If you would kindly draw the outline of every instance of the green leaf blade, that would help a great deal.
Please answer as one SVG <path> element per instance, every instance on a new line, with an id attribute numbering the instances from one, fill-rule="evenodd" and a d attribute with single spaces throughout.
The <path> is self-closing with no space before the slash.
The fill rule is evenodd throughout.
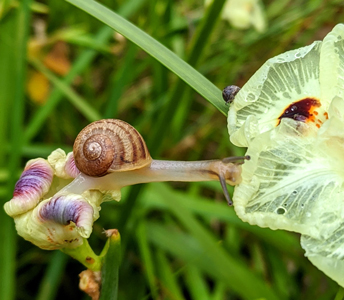
<path id="1" fill-rule="evenodd" d="M 106 24 L 130 40 L 164 65 L 178 76 L 211 103 L 221 112 L 226 116 L 228 109 L 221 97 L 221 91 L 207 79 L 179 57 L 156 40 L 134 25 L 117 14 L 98 3 L 90 0 L 68 0 L 66 1 L 78 7 Z"/>

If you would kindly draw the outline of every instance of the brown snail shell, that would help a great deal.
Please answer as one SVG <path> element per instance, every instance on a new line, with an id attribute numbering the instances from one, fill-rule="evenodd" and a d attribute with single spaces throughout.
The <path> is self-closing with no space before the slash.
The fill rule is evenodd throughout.
<path id="1" fill-rule="evenodd" d="M 103 176 L 110 172 L 123 171 L 127 171 L 141 168 L 150 164 L 152 160 L 146 145 L 142 137 L 136 129 L 129 124 L 121 120 L 115 119 L 104 119 L 92 123 L 87 126 L 78 134 L 73 147 L 73 152 L 77 168 L 83 173 L 90 176 Z"/>

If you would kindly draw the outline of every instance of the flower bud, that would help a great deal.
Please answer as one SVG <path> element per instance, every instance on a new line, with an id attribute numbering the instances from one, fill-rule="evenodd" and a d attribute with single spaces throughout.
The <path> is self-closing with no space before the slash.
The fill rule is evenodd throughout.
<path id="1" fill-rule="evenodd" d="M 51 185 L 53 177 L 53 170 L 46 160 L 39 158 L 31 160 L 27 163 L 25 168 L 20 178 L 17 182 L 15 186 L 13 197 L 9 202 L 5 203 L 4 208 L 7 214 L 13 217 L 20 214 L 24 213 L 30 210 L 36 206 L 39 202 L 43 195 L 47 193 Z"/>
<path id="2" fill-rule="evenodd" d="M 41 248 L 50 250 L 67 247 L 74 248 L 82 244 L 84 238 L 88 238 L 92 231 L 93 222 L 95 221 L 94 216 L 94 209 L 81 195 L 68 194 L 47 199 L 43 201 L 36 207 L 32 210 L 15 218 L 16 229 L 19 235 Z"/>

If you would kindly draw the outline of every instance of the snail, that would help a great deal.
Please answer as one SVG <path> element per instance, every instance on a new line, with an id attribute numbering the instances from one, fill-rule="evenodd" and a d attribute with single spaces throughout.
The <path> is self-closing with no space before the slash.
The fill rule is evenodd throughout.
<path id="1" fill-rule="evenodd" d="M 235 97 L 240 90 L 239 86 L 231 85 L 229 86 L 228 86 L 223 89 L 222 96 L 227 105 L 233 102 Z"/>
<path id="2" fill-rule="evenodd" d="M 193 162 L 158 160 L 152 159 L 147 148 L 145 141 L 137 130 L 129 124 L 121 120 L 113 119 L 104 119 L 92 123 L 87 126 L 78 134 L 73 147 L 73 152 L 76 166 L 81 172 L 83 179 L 79 181 L 80 183 L 87 179 L 92 181 L 92 185 L 100 189 L 119 189 L 125 186 L 141 183 L 168 181 L 186 181 L 184 182 L 219 180 L 228 204 L 233 205 L 226 187 L 226 183 L 233 185 L 240 183 L 241 165 L 244 159 L 249 159 L 249 157 L 231 157 L 219 160 L 191 161 Z M 78 179 L 73 187 L 68 188 L 78 189 Z"/>

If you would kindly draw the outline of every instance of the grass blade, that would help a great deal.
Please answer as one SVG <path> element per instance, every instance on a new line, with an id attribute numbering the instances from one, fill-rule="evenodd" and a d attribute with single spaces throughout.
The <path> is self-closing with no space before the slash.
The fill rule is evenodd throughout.
<path id="1" fill-rule="evenodd" d="M 62 278 L 65 267 L 67 262 L 68 256 L 63 253 L 59 251 L 55 251 L 52 255 L 52 259 L 51 259 L 45 274 L 40 285 L 39 291 L 36 300 L 51 300 L 55 299 L 57 290 L 60 282 Z"/>
<path id="2" fill-rule="evenodd" d="M 9 61 L 2 66 L 5 79 L 1 81 L 4 86 L 4 92 L 0 94 L 0 100 L 9 102 L 12 98 L 11 108 L 9 104 L 5 105 L 9 118 L 7 121 L 9 125 L 10 133 L 9 141 L 11 145 L 11 149 L 8 164 L 9 174 L 13 174 L 8 180 L 8 188 L 7 199 L 11 198 L 14 185 L 17 179 L 15 175 L 18 171 L 20 164 L 22 141 L 20 137 L 22 132 L 24 112 L 24 86 L 26 71 L 26 45 L 28 36 L 31 12 L 30 8 L 31 0 L 21 1 L 17 9 L 9 14 L 5 20 L 1 25 L 4 26 L 1 30 L 4 34 L 5 43 L 3 49 L 8 56 L 0 55 Z M 0 235 L 1 242 L 0 251 L 0 286 L 0 299 L 12 300 L 15 296 L 15 246 L 16 236 L 12 220 L 1 209 L 0 214 L 0 224 L 1 228 Z M 5 130 L 0 136 L 0 140 L 5 140 Z M 1 159 L 1 164 L 7 162 Z M 8 31 L 3 31 L 6 26 Z M 6 115 L 3 120 L 7 119 Z M 0 152 L 4 151 L 3 147 Z"/>
<path id="3" fill-rule="evenodd" d="M 45 121 L 56 107 L 63 97 L 63 93 L 59 88 L 55 88 L 51 94 L 47 102 L 43 107 L 39 109 L 30 122 L 27 127 L 24 133 L 24 138 L 26 143 L 30 141 L 38 132 L 43 125 Z M 73 65 L 70 71 L 62 81 L 66 84 L 70 84 L 76 76 L 85 70 L 97 55 L 96 51 L 92 49 L 87 49 L 81 54 Z M 128 1 L 120 8 L 119 13 L 125 17 L 129 16 L 139 9 L 140 7 L 146 0 L 132 0 Z M 105 45 L 112 35 L 113 34 L 113 30 L 105 25 L 95 36 L 94 39 L 95 43 L 97 43 L 101 46 Z"/>
<path id="4" fill-rule="evenodd" d="M 140 222 L 140 223 L 137 229 L 137 233 L 138 243 L 140 250 L 141 255 L 143 264 L 144 266 L 146 275 L 150 289 L 153 299 L 157 299 L 158 297 L 155 280 L 155 270 L 153 262 L 152 253 L 152 252 L 149 247 L 147 236 L 147 234 L 146 227 L 144 222 Z"/>
<path id="5" fill-rule="evenodd" d="M 65 0 L 68 2 L 78 7 L 106 24 L 118 32 L 126 37 L 160 62 L 173 72 L 211 103 L 226 116 L 228 109 L 221 97 L 221 91 L 207 79 L 179 57 L 156 40 L 128 21 L 109 9 L 94 1 L 90 0 Z"/>
<path id="6" fill-rule="evenodd" d="M 157 249 L 156 252 L 157 269 L 160 276 L 159 277 L 161 281 L 161 285 L 164 292 L 168 297 L 174 300 L 182 300 L 184 299 L 183 295 L 181 291 L 181 288 L 178 283 L 178 277 L 176 273 L 177 272 L 173 272 L 172 267 L 165 253 L 161 249 Z"/>
<path id="7" fill-rule="evenodd" d="M 209 289 L 201 273 L 199 268 L 198 268 L 193 265 L 188 265 L 186 269 L 186 283 L 190 292 L 191 296 L 192 294 L 192 299 L 203 300 L 208 300 L 210 297 L 209 293 Z"/>
<path id="8" fill-rule="evenodd" d="M 160 137 L 167 136 L 166 131 L 170 124 L 166 124 L 166 120 L 169 120 L 173 111 L 171 123 L 175 123 L 178 118 L 177 127 L 173 136 L 180 136 L 183 131 L 185 120 L 189 112 L 191 106 L 191 102 L 193 98 L 189 90 L 183 81 L 178 80 L 169 96 L 168 101 L 163 110 L 159 112 L 157 121 L 148 144 L 151 149 L 151 153 L 153 156 L 157 155 L 161 147 L 163 139 Z M 220 15 L 221 10 L 225 1 L 226 0 L 215 0 L 211 6 L 210 6 L 200 24 L 197 28 L 197 30 L 191 42 L 190 49 L 186 60 L 190 65 L 195 67 L 199 62 L 206 47 L 208 41 Z M 228 108 L 227 107 L 226 112 L 227 114 Z"/>
<path id="9" fill-rule="evenodd" d="M 35 68 L 41 72 L 58 88 L 66 95 L 68 99 L 74 107 L 80 111 L 89 122 L 92 122 L 101 119 L 101 115 L 90 105 L 80 96 L 76 93 L 65 83 L 61 80 L 44 66 L 43 64 L 38 61 L 31 61 L 31 63 Z"/>
<path id="10" fill-rule="evenodd" d="M 118 273 L 120 264 L 121 256 L 120 235 L 118 231 L 114 229 L 115 230 L 107 230 L 105 231 L 108 238 L 109 248 L 108 246 L 107 252 L 104 258 L 104 262 L 102 268 L 102 285 L 100 297 L 100 300 L 116 300 L 118 293 L 118 278 L 119 280 Z"/>
<path id="11" fill-rule="evenodd" d="M 168 241 L 161 236 L 166 233 L 158 232 L 159 236 L 164 240 L 159 240 L 159 246 L 166 244 L 165 250 L 175 252 L 174 254 L 183 255 L 186 260 L 191 256 L 191 252 L 195 251 L 195 258 L 198 252 L 202 257 L 197 262 L 202 269 L 216 278 L 226 283 L 227 287 L 234 291 L 244 299 L 253 299 L 256 297 L 264 297 L 268 299 L 283 299 L 276 295 L 274 290 L 267 285 L 262 279 L 254 274 L 251 269 L 246 266 L 245 263 L 237 259 L 232 256 L 219 246 L 215 236 L 211 234 L 191 212 L 183 203 L 188 203 L 185 198 L 177 197 L 175 192 L 165 189 L 161 199 L 167 206 L 169 210 L 179 221 L 182 225 L 190 233 L 184 235 L 194 239 L 194 246 L 191 241 L 188 248 L 181 239 L 178 243 L 176 239 L 168 234 Z M 251 287 L 249 290 L 246 287 L 248 283 Z M 151 233 L 151 227 L 147 231 Z M 179 243 L 182 243 L 183 247 L 179 246 Z"/>

